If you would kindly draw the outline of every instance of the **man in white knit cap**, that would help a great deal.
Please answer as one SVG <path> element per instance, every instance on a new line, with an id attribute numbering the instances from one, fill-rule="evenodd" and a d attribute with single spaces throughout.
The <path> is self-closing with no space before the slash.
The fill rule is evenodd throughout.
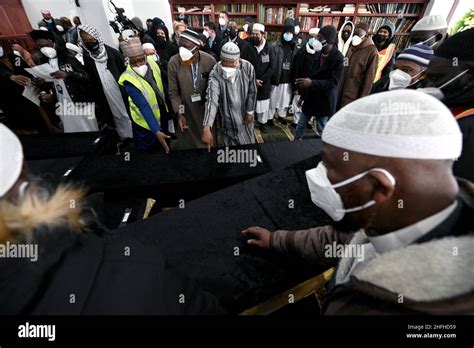
<path id="1" fill-rule="evenodd" d="M 420 43 L 430 47 L 434 50 L 440 46 L 448 37 L 448 24 L 446 20 L 443 16 L 439 15 L 431 15 L 422 18 L 415 24 L 410 33 L 410 46 Z"/>
<path id="2" fill-rule="evenodd" d="M 322 135 L 322 160 L 317 167 L 306 172 L 307 181 L 312 201 L 334 220 L 335 224 L 298 231 L 277 231 L 272 233 L 261 227 L 250 227 L 242 233 L 251 237 L 247 243 L 281 252 L 296 254 L 310 261 L 337 266 L 321 310 L 327 314 L 435 313 L 440 314 L 473 313 L 474 263 L 474 185 L 469 182 L 456 180 L 452 173 L 453 160 L 461 154 L 462 137 L 459 127 L 448 109 L 436 99 L 412 90 L 396 90 L 373 95 L 357 100 L 343 108 L 330 119 Z"/>
<path id="3" fill-rule="evenodd" d="M 202 140 L 209 148 L 214 145 L 214 138 L 211 131 L 218 111 L 221 117 L 221 128 L 223 137 L 224 145 L 229 146 L 251 144 L 255 142 L 254 125 L 254 113 L 256 108 L 257 96 L 257 90 L 255 72 L 253 65 L 244 59 L 240 59 L 240 51 L 238 46 L 232 42 L 228 42 L 221 48 L 221 61 L 215 65 L 210 74 L 209 81 L 203 126 L 203 133 Z"/>

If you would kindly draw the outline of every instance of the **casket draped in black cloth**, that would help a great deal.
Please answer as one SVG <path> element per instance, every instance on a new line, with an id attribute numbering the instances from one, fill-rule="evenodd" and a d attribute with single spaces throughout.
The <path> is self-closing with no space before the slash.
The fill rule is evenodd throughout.
<path id="1" fill-rule="evenodd" d="M 246 240 L 240 235 L 243 229 L 256 225 L 270 230 L 287 229 L 291 230 L 308 228 L 328 224 L 332 220 L 312 203 L 306 182 L 305 171 L 315 167 L 319 161 L 318 155 L 287 168 L 271 172 L 235 185 L 187 203 L 184 208 L 178 208 L 155 215 L 146 220 L 134 223 L 116 231 L 145 243 L 157 245 L 161 247 L 171 267 L 197 281 L 201 287 L 214 294 L 231 313 L 237 313 L 262 301 L 321 272 L 323 268 L 318 265 L 311 265 L 300 259 L 292 258 L 246 244 Z"/>

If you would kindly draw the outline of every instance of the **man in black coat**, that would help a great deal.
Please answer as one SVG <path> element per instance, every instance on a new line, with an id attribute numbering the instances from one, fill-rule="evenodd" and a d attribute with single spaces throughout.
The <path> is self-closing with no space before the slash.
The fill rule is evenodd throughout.
<path id="1" fill-rule="evenodd" d="M 233 42 L 239 47 L 240 51 L 240 58 L 249 61 L 256 69 L 258 57 L 256 49 L 252 45 L 246 41 L 242 40 L 238 35 L 238 25 L 234 20 L 230 20 L 227 27 L 228 33 L 228 37 L 221 40 L 219 51 L 221 51 L 222 47 L 228 42 Z"/>
<path id="2" fill-rule="evenodd" d="M 255 23 L 252 28 L 251 35 L 248 39 L 248 42 L 251 43 L 256 50 L 258 55 L 258 60 L 255 68 L 257 89 L 257 98 L 256 113 L 259 124 L 259 128 L 263 133 L 267 132 L 266 128 L 266 124 L 269 118 L 270 106 L 271 77 L 276 68 L 276 61 L 273 50 L 271 50 L 265 39 L 265 28 L 263 24 Z"/>
<path id="3" fill-rule="evenodd" d="M 220 45 L 221 37 L 218 35 L 216 27 L 214 23 L 212 22 L 208 22 L 204 24 L 204 29 L 203 33 L 206 32 L 205 36 L 207 36 L 207 41 L 205 46 L 203 50 L 207 53 L 211 54 L 216 60 L 219 60 L 220 54 Z"/>
<path id="4" fill-rule="evenodd" d="M 304 130 L 307 122 L 309 118 L 315 116 L 317 120 L 317 130 L 321 134 L 328 119 L 335 113 L 337 101 L 337 85 L 342 73 L 344 57 L 335 44 L 337 34 L 336 29 L 332 26 L 324 26 L 319 32 L 317 36 L 317 42 L 312 45 L 319 51 L 309 77 L 296 79 L 296 86 L 301 92 L 302 113 L 296 129 L 295 141 L 302 139 Z"/>
<path id="5" fill-rule="evenodd" d="M 102 115 L 110 127 L 116 129 L 121 138 L 133 138 L 131 121 L 129 111 L 128 98 L 123 89 L 117 82 L 120 76 L 126 69 L 123 55 L 117 50 L 105 44 L 95 28 L 85 25 L 78 26 L 79 38 L 79 42 L 84 50 L 84 65 L 91 77 L 95 98 L 99 111 Z"/>

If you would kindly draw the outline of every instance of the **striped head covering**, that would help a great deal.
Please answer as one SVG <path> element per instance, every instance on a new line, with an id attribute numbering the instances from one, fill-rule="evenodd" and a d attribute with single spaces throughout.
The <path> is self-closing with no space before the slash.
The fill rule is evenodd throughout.
<path id="1" fill-rule="evenodd" d="M 404 61 L 410 61 L 415 63 L 425 68 L 427 67 L 434 53 L 433 49 L 428 46 L 421 44 L 417 44 L 407 48 L 401 52 L 397 58 L 397 61 L 401 60 Z"/>
<path id="2" fill-rule="evenodd" d="M 93 27 L 88 25 L 78 25 L 78 42 L 81 47 L 90 55 L 90 57 L 97 61 L 103 63 L 108 59 L 107 54 L 104 43 L 100 35 L 97 30 Z M 90 35 L 99 42 L 99 50 L 96 52 L 92 52 L 87 48 L 82 40 L 81 35 L 79 34 L 83 31 Z"/>
<path id="3" fill-rule="evenodd" d="M 197 45 L 201 45 L 200 36 L 199 38 L 199 33 L 191 29 L 186 29 L 180 34 L 180 38 L 184 38 L 196 44 Z"/>
<path id="4" fill-rule="evenodd" d="M 139 37 L 131 37 L 126 41 L 121 41 L 120 43 L 120 47 L 122 51 L 124 56 L 129 58 L 132 57 L 136 57 L 142 55 L 144 55 L 144 52 L 141 41 L 140 41 Z"/>
<path id="5" fill-rule="evenodd" d="M 240 57 L 240 50 L 238 46 L 235 43 L 231 42 L 226 42 L 228 43 L 224 44 L 221 50 L 221 58 L 222 60 L 231 61 L 235 61 L 239 59 Z"/>

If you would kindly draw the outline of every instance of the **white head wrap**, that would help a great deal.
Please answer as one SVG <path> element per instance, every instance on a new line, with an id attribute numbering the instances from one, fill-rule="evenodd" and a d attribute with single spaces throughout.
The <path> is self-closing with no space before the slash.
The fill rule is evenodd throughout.
<path id="1" fill-rule="evenodd" d="M 23 164 L 23 151 L 22 146 L 17 136 L 9 129 L 4 125 L 0 123 L 0 147 L 1 151 L 0 158 L 0 197 L 4 196 L 14 185 L 20 176 Z"/>
<path id="2" fill-rule="evenodd" d="M 309 35 L 317 35 L 319 33 L 320 29 L 321 28 L 311 28 L 309 31 Z"/>
<path id="3" fill-rule="evenodd" d="M 432 15 L 424 17 L 417 22 L 412 29 L 412 31 L 430 31 L 434 30 L 447 29 L 448 25 L 446 20 L 443 16 L 439 15 Z"/>
<path id="4" fill-rule="evenodd" d="M 253 30 L 259 30 L 261 32 L 265 32 L 265 26 L 262 24 L 258 23 L 254 23 L 253 26 Z"/>
<path id="5" fill-rule="evenodd" d="M 68 42 L 66 44 L 66 48 L 75 52 L 81 54 L 83 53 L 83 49 L 81 47 Z"/>
<path id="6" fill-rule="evenodd" d="M 328 122 L 323 132 L 322 139 L 325 143 L 341 148 L 365 154 L 386 157 L 414 159 L 455 159 L 460 156 L 462 148 L 462 135 L 458 125 L 451 112 L 445 105 L 435 98 L 419 91 L 404 89 L 405 90 L 390 91 L 371 95 L 357 100 L 349 104 L 336 113 Z"/>

